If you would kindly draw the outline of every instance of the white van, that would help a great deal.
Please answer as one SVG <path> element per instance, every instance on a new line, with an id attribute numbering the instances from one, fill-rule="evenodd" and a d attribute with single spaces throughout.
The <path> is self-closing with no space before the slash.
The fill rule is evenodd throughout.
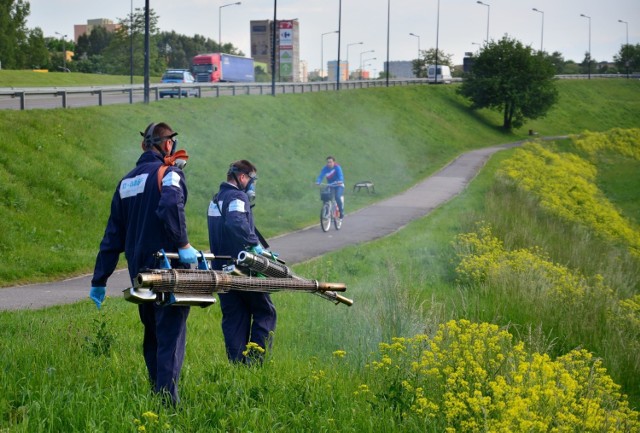
<path id="1" fill-rule="evenodd" d="M 451 84 L 452 78 L 450 67 L 445 65 L 438 65 L 437 72 L 438 73 L 437 78 L 437 83 Z M 436 83 L 435 69 L 435 65 L 427 65 L 427 76 L 428 82 L 432 83 Z"/>

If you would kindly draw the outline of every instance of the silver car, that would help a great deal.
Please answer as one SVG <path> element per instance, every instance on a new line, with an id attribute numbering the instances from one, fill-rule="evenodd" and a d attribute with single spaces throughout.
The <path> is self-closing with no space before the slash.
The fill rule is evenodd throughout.
<path id="1" fill-rule="evenodd" d="M 166 70 L 161 79 L 162 83 L 186 84 L 195 83 L 195 79 L 189 70 L 175 69 Z M 190 96 L 198 96 L 198 91 L 194 88 L 184 88 L 176 86 L 177 87 L 162 88 L 159 92 L 159 97 L 169 96 L 172 98 L 175 96 L 189 97 Z"/>

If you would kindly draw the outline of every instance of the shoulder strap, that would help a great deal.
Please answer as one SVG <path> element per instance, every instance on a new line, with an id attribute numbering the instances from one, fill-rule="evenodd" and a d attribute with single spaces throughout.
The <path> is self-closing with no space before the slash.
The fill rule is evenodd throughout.
<path id="1" fill-rule="evenodd" d="M 265 238 L 264 238 L 255 225 L 254 226 L 254 231 L 263 247 L 268 248 L 266 249 L 270 248 L 270 246 Z"/>
<path id="2" fill-rule="evenodd" d="M 163 190 L 162 189 L 162 180 L 169 166 L 164 164 L 162 165 L 161 165 L 158 171 L 157 182 L 159 191 Z"/>

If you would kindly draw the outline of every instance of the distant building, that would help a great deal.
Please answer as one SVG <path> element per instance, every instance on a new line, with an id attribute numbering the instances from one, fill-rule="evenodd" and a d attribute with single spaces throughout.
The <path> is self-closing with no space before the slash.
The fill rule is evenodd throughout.
<path id="1" fill-rule="evenodd" d="M 79 37 L 85 34 L 90 35 L 91 31 L 96 27 L 103 27 L 109 32 L 113 32 L 121 26 L 118 24 L 112 22 L 114 21 L 107 19 L 101 18 L 99 19 L 91 19 L 87 21 L 87 24 L 78 24 L 74 25 L 74 40 L 77 44 Z"/>
<path id="2" fill-rule="evenodd" d="M 297 81 L 302 82 L 307 82 L 309 73 L 308 72 L 308 66 L 307 61 L 303 60 L 301 62 L 300 60 L 299 71 L 299 76 Z"/>
<path id="3" fill-rule="evenodd" d="M 390 77 L 395 78 L 403 79 L 408 78 L 417 78 L 413 71 L 413 66 L 412 61 L 389 61 L 389 68 L 387 69 L 387 62 L 385 62 L 385 70 L 389 71 Z"/>
<path id="4" fill-rule="evenodd" d="M 275 76 L 277 81 L 286 82 L 301 81 L 300 60 L 299 25 L 298 20 L 277 20 L 275 48 Z M 273 20 L 251 20 L 250 25 L 251 56 L 255 61 L 266 63 L 269 68 L 268 72 L 273 74 L 272 68 L 273 36 Z"/>
<path id="5" fill-rule="evenodd" d="M 337 81 L 337 60 L 332 60 L 327 63 L 327 81 Z M 345 61 L 340 61 L 340 81 L 346 81 L 348 78 L 347 73 L 348 75 L 348 63 Z"/>
<path id="6" fill-rule="evenodd" d="M 356 69 L 356 70 L 352 72 L 350 79 L 357 80 L 367 80 L 371 78 L 371 75 L 369 71 L 365 69 L 359 70 L 361 69 Z"/>
<path id="7" fill-rule="evenodd" d="M 310 81 L 321 81 L 321 70 L 317 69 L 311 71 L 309 71 L 307 75 L 307 80 Z"/>

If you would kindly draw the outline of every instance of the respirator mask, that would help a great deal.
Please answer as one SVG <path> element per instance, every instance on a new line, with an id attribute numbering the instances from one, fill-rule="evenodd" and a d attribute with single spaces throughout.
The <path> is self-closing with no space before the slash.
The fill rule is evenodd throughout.
<path id="1" fill-rule="evenodd" d="M 249 199 L 249 200 L 252 205 L 255 201 L 256 196 L 255 183 L 255 178 L 251 178 L 245 189 L 245 191 Z"/>
<path id="2" fill-rule="evenodd" d="M 174 166 L 174 165 L 180 169 L 184 168 L 189 157 L 185 149 L 176 151 L 178 146 L 178 142 L 176 137 L 179 133 L 175 132 L 167 136 L 159 137 L 154 137 L 153 134 L 156 124 L 150 124 L 146 129 L 146 133 L 140 132 L 144 139 L 144 145 L 148 148 L 152 146 L 159 151 L 163 158 L 165 165 Z M 167 155 L 159 144 L 168 139 L 172 140 L 171 152 Z"/>
<path id="3" fill-rule="evenodd" d="M 247 173 L 239 169 L 233 165 L 231 165 L 227 174 L 232 176 L 236 183 L 236 185 L 240 186 L 240 182 L 237 176 L 238 173 L 242 173 L 249 177 L 249 180 L 243 189 L 242 189 L 247 195 L 250 203 L 253 205 L 256 196 L 256 192 L 255 183 L 257 179 L 256 173 Z"/>

